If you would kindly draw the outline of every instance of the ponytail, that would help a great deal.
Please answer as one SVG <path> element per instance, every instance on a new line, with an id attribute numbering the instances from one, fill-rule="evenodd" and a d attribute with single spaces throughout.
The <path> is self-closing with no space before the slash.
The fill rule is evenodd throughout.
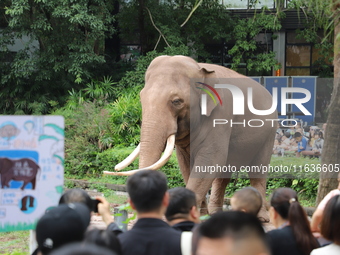
<path id="1" fill-rule="evenodd" d="M 297 246 L 300 252 L 305 255 L 309 255 L 313 249 L 320 247 L 318 243 L 314 237 L 311 231 L 309 222 L 305 211 L 302 207 L 298 201 L 296 192 L 290 188 L 279 188 L 273 192 L 271 199 L 271 204 L 283 219 L 288 220 L 297 244 Z"/>
<path id="2" fill-rule="evenodd" d="M 300 204 L 294 197 L 289 200 L 290 204 L 288 215 L 288 220 L 293 233 L 296 240 L 297 245 L 299 249 L 302 254 L 309 255 L 313 249 L 320 247 L 317 241 L 313 235 L 310 228 L 310 224 L 305 211 Z"/>

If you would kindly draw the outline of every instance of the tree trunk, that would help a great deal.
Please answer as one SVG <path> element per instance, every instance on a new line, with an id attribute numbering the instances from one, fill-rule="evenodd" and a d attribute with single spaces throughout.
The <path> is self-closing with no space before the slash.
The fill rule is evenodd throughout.
<path id="1" fill-rule="evenodd" d="M 139 34 L 141 49 L 141 54 L 144 55 L 146 54 L 146 37 L 144 16 L 145 0 L 139 0 L 138 18 Z"/>
<path id="2" fill-rule="evenodd" d="M 335 27 L 334 30 L 334 84 L 332 95 L 331 102 L 329 106 L 329 110 L 325 135 L 325 139 L 324 148 L 322 152 L 322 158 L 321 163 L 334 168 L 335 164 L 340 164 L 340 93 L 339 91 L 340 85 L 340 39 L 336 37 L 340 34 L 340 29 L 339 18 L 340 12 L 337 10 L 339 3 L 337 5 L 338 0 L 333 0 L 334 20 Z M 331 190 L 336 188 L 338 184 L 337 179 L 338 172 L 326 172 L 320 174 L 320 178 L 319 182 L 318 193 L 316 203 L 319 204 L 324 197 Z"/>

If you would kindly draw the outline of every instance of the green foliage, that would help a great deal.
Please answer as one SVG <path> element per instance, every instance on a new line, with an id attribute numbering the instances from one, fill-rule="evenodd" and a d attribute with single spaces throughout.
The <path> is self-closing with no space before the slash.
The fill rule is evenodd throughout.
<path id="1" fill-rule="evenodd" d="M 86 84 L 86 87 L 77 91 L 72 88 L 72 90 L 67 92 L 69 92 L 69 97 L 66 103 L 66 108 L 71 109 L 75 109 L 86 102 L 96 102 L 96 104 L 102 106 L 106 104 L 108 100 L 112 100 L 117 92 L 117 88 L 113 85 L 116 85 L 116 82 L 113 82 L 112 78 L 104 76 L 102 81 L 98 80 L 92 80 L 90 83 Z"/>
<path id="2" fill-rule="evenodd" d="M 26 113 L 31 113 L 38 109 L 45 114 L 51 107 L 49 100 L 62 102 L 68 90 L 79 88 L 92 77 L 91 71 L 99 64 L 104 62 L 104 40 L 106 35 L 110 35 L 114 32 L 112 24 L 115 18 L 111 15 L 112 6 L 100 0 L 77 0 L 73 1 L 65 0 L 45 1 L 7 0 L 5 7 L 0 9 L 0 15 L 6 17 L 7 25 L 5 29 L 0 30 L 0 59 L 12 56 L 9 46 L 14 44 L 16 39 L 23 47 L 10 61 L 0 61 L 0 95 L 2 99 L 0 105 L 1 112 L 10 113 L 20 110 Z M 31 105 L 35 100 L 37 105 Z"/>
<path id="3" fill-rule="evenodd" d="M 275 174 L 269 174 L 267 182 L 267 194 L 269 195 L 276 189 L 282 187 L 290 187 L 296 191 L 302 196 L 306 199 L 314 201 L 316 196 L 319 182 L 317 174 L 309 173 L 307 174 L 303 171 L 292 174 L 294 175 L 279 178 L 275 178 Z M 296 166 L 309 166 L 313 164 L 320 164 L 319 159 L 315 159 L 290 157 L 272 157 L 270 165 L 274 167 L 277 166 L 287 166 L 288 168 L 295 165 Z M 229 196 L 233 194 L 236 191 L 242 188 L 250 185 L 250 181 L 245 174 L 242 178 L 233 178 L 230 183 L 227 187 L 226 191 L 226 195 Z M 298 167 L 296 169 L 300 170 L 300 168 Z"/>
<path id="4" fill-rule="evenodd" d="M 92 171 L 93 162 L 95 161 L 97 153 L 106 149 L 112 147 L 112 135 L 110 126 L 108 122 L 109 115 L 107 110 L 94 102 L 86 102 L 74 109 L 69 109 L 65 107 L 54 112 L 55 115 L 63 115 L 65 119 L 65 166 L 69 173 L 76 174 L 82 176 Z"/>
<path id="5" fill-rule="evenodd" d="M 228 52 L 232 57 L 232 68 L 236 70 L 240 63 L 247 63 L 248 70 L 253 70 L 260 71 L 264 70 L 268 71 L 275 67 L 277 70 L 277 62 L 275 59 L 275 53 L 270 50 L 268 44 L 265 49 L 260 49 L 258 43 L 254 39 L 259 33 L 263 31 L 267 32 L 278 31 L 281 27 L 280 23 L 275 15 L 269 15 L 264 12 L 262 12 L 255 15 L 251 18 L 245 19 L 239 19 L 232 33 L 233 34 L 233 38 L 237 38 L 234 45 Z"/>
<path id="6" fill-rule="evenodd" d="M 236 45 L 227 53 L 232 55 L 232 68 L 236 69 L 241 62 L 246 63 L 249 70 L 261 71 L 268 70 L 276 66 L 275 55 L 269 48 L 265 49 L 261 48 L 254 38 L 261 32 L 271 32 L 278 31 L 281 27 L 279 19 L 283 17 L 283 12 L 273 13 L 269 11 L 258 13 L 252 18 L 246 19 L 241 19 L 228 11 L 225 6 L 214 0 L 200 1 L 189 0 L 185 1 L 169 1 L 159 4 L 155 2 L 145 2 L 147 9 L 143 10 L 144 16 L 144 23 L 143 23 L 146 45 L 143 45 L 145 51 L 149 51 L 153 49 L 162 49 L 168 45 L 173 46 L 183 45 L 188 45 L 190 55 L 195 55 L 199 57 L 201 61 L 209 61 L 211 54 L 205 50 L 205 44 L 220 44 L 223 42 Z M 142 28 L 139 19 L 130 19 L 131 15 L 138 17 L 139 9 L 139 1 L 130 1 L 127 3 L 123 3 L 124 7 L 118 17 L 120 24 L 123 38 L 135 37 L 134 30 Z M 198 2 L 201 2 L 200 6 L 196 9 Z"/>
<path id="7" fill-rule="evenodd" d="M 136 145 L 139 143 L 140 137 L 141 113 L 141 107 L 139 99 L 139 95 L 140 87 L 135 87 L 130 89 L 125 90 L 124 94 L 119 97 L 116 101 L 109 106 L 110 122 L 113 132 L 113 140 L 114 144 L 123 146 Z"/>

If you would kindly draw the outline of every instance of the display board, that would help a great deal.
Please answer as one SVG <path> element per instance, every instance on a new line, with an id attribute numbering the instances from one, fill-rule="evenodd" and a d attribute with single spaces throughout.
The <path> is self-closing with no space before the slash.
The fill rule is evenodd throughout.
<path id="1" fill-rule="evenodd" d="M 0 116 L 0 227 L 0 232 L 21 230 L 34 229 L 37 221 L 44 213 L 49 208 L 57 205 L 63 190 L 64 160 L 64 120 L 62 116 Z"/>
<path id="2" fill-rule="evenodd" d="M 304 103 L 304 107 L 312 114 L 310 115 L 302 115 L 297 117 L 310 125 L 314 124 L 315 118 L 316 95 L 316 78 L 318 77 L 308 76 L 292 76 L 292 87 L 295 87 L 307 89 L 310 93 L 311 94 L 311 98 L 308 102 Z M 304 94 L 300 93 L 292 93 L 292 98 L 296 99 L 297 98 L 304 98 L 305 96 Z M 298 112 L 300 111 L 294 104 L 292 107 L 292 112 Z"/>
<path id="3" fill-rule="evenodd" d="M 278 92 L 277 101 L 277 107 L 278 115 L 279 119 L 286 119 L 288 118 L 287 115 L 281 115 L 281 89 L 285 87 L 288 87 L 288 78 L 290 77 L 282 76 L 276 76 L 272 77 L 264 77 L 264 85 L 267 90 L 272 94 L 273 94 L 273 88 L 277 88 L 277 94 Z M 285 110 L 288 111 L 288 109 Z"/>

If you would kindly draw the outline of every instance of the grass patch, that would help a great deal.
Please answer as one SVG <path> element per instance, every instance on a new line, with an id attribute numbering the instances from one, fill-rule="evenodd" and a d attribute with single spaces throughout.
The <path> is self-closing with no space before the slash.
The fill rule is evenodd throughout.
<path id="1" fill-rule="evenodd" d="M 24 255 L 29 254 L 29 231 L 14 231 L 12 232 L 1 232 L 0 235 L 0 250 L 2 254 L 20 255 Z"/>

